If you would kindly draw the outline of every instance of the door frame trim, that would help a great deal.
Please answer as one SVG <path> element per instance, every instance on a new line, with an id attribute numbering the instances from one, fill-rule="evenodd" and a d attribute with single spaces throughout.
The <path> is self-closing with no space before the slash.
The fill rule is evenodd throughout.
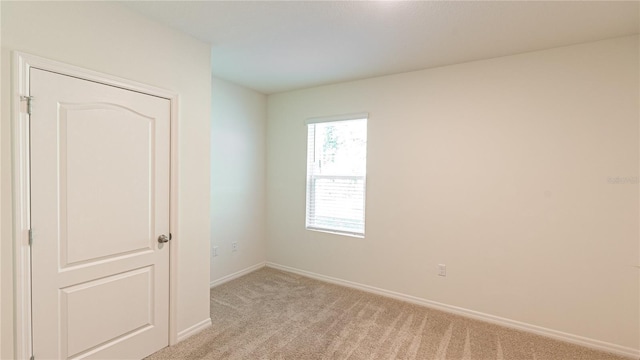
<path id="1" fill-rule="evenodd" d="M 15 351 L 14 355 L 16 359 L 29 359 L 33 354 L 32 342 L 31 295 L 31 261 L 29 241 L 30 217 L 30 170 L 29 116 L 26 112 L 26 106 L 20 97 L 30 95 L 29 82 L 29 69 L 36 68 L 103 84 L 167 99 L 170 103 L 170 219 L 169 226 L 172 237 L 169 248 L 169 328 L 168 341 L 171 346 L 178 342 L 177 320 L 178 250 L 178 243 L 180 239 L 178 214 L 178 180 L 178 130 L 179 114 L 178 109 L 179 97 L 177 93 L 145 84 L 20 52 L 13 52 L 11 102 L 12 133 L 13 209 L 14 281 Z M 34 108 L 37 108 L 37 99 L 35 99 Z"/>

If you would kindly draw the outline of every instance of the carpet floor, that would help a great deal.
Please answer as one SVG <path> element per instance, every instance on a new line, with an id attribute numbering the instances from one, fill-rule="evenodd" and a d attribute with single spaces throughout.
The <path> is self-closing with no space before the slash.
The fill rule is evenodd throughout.
<path id="1" fill-rule="evenodd" d="M 325 283 L 294 274 L 269 268 L 263 268 L 210 290 L 210 304 L 213 326 L 171 347 L 166 348 L 146 358 L 151 360 L 170 359 L 358 359 L 423 359 L 570 360 L 574 359 L 621 360 L 625 358 L 466 318 L 336 285 Z"/>

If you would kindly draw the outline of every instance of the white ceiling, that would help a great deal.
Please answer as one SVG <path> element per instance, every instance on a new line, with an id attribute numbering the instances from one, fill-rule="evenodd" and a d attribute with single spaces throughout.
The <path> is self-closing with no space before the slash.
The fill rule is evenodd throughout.
<path id="1" fill-rule="evenodd" d="M 135 11 L 212 44 L 212 70 L 214 75 L 267 94 L 332 83 L 428 68 L 537 50 L 639 33 L 639 1 L 615 2 L 566 1 L 558 2 L 519 1 L 513 2 L 492 1 L 472 2 L 450 1 L 319 1 L 315 2 L 275 1 L 137 1 L 123 3 Z"/>

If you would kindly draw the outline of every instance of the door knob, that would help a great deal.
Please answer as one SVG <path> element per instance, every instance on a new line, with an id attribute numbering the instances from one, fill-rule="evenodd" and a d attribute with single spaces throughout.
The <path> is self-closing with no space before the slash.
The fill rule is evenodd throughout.
<path id="1" fill-rule="evenodd" d="M 158 237 L 158 242 L 161 243 L 165 243 L 169 242 L 170 239 L 171 238 L 163 234 Z"/>

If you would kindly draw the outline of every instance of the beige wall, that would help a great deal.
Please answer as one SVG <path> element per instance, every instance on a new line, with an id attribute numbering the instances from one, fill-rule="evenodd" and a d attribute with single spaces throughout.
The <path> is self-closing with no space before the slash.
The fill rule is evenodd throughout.
<path id="1" fill-rule="evenodd" d="M 309 89 L 268 96 L 267 221 L 268 260 L 283 265 L 360 283 L 634 349 L 639 349 L 639 270 L 638 192 L 639 150 L 639 80 L 638 36 L 634 36 Z M 305 231 L 305 118 L 369 111 L 366 239 Z M 448 277 L 436 277 L 436 264 L 447 264 Z M 619 176 L 632 183 L 613 184 Z"/>
<path id="2" fill-rule="evenodd" d="M 257 264 L 264 263 L 266 259 L 265 223 L 266 219 L 265 212 L 266 109 L 267 96 L 217 78 L 212 79 L 211 156 L 211 246 L 218 246 L 218 257 L 211 257 L 211 271 L 210 276 L 212 282 Z M 232 252 L 232 242 L 238 242 L 238 251 Z"/>
<path id="3" fill-rule="evenodd" d="M 2 351 L 1 358 L 12 358 L 12 322 L 4 320 L 12 318 L 12 280 L 11 203 L 6 199 L 11 199 L 10 111 L 9 102 L 11 51 L 16 50 L 167 89 L 179 93 L 179 157 L 179 216 L 180 236 L 176 239 L 179 245 L 178 332 L 209 318 L 208 290 L 209 248 L 209 182 L 210 72 L 210 47 L 206 44 L 144 18 L 115 3 L 103 2 L 1 2 L 2 6 L 2 108 L 1 112 L 2 226 L 1 248 L 2 260 L 1 290 L 2 294 L 1 314 L 3 320 L 1 329 Z"/>

